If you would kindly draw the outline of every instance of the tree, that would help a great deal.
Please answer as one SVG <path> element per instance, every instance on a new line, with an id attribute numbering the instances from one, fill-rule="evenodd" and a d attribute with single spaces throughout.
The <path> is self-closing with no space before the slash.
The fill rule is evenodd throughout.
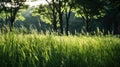
<path id="1" fill-rule="evenodd" d="M 106 3 L 106 11 L 105 22 L 108 26 L 106 27 L 108 27 L 108 31 L 113 32 L 115 34 L 120 34 L 120 20 L 119 22 L 120 16 L 120 10 L 119 12 L 120 8 L 120 1 L 118 0 L 108 0 Z"/>
<path id="2" fill-rule="evenodd" d="M 66 0 L 64 1 L 65 5 L 65 9 L 64 7 L 65 11 L 66 21 L 66 35 L 68 35 L 69 27 L 69 21 L 71 13 L 71 11 L 75 4 L 74 0 Z"/>
<path id="3" fill-rule="evenodd" d="M 54 31 L 57 31 L 57 20 L 58 22 L 57 18 L 57 14 L 58 14 L 56 10 L 56 5 L 55 0 L 51 0 L 51 2 L 50 2 L 47 0 L 46 0 L 52 12 L 52 16 L 53 20 L 52 18 L 52 23 Z"/>
<path id="4" fill-rule="evenodd" d="M 108 34 L 109 33 L 113 34 L 117 34 L 120 32 L 118 32 L 120 28 L 119 27 L 119 23 L 120 23 L 118 19 L 119 18 L 120 10 L 119 12 L 120 8 L 119 10 L 120 6 L 120 1 L 118 0 L 103 0 L 104 2 L 104 9 L 105 13 L 104 11 L 105 15 L 102 19 L 102 27 L 104 31 L 104 34 Z"/>
<path id="5" fill-rule="evenodd" d="M 20 10 L 21 6 L 23 6 L 23 2 L 27 1 L 25 0 L 11 0 L 9 1 L 11 5 L 10 8 L 10 15 L 11 13 L 10 18 L 10 23 L 11 21 L 10 27 L 10 31 L 12 31 L 13 25 L 15 21 L 16 17 L 18 11 Z"/>
<path id="6" fill-rule="evenodd" d="M 11 32 L 16 18 L 16 16 L 18 12 L 21 8 L 22 5 L 23 7 L 23 2 L 27 1 L 25 0 L 1 0 L 2 10 L 5 12 L 6 16 L 5 21 L 6 19 L 6 25 L 8 21 L 9 18 L 10 20 L 10 24 L 9 22 L 10 30 Z M 8 4 L 10 5 L 7 5 Z"/>
<path id="7" fill-rule="evenodd" d="M 60 31 L 61 29 L 60 33 L 63 34 L 63 15 L 64 9 L 63 8 L 65 5 L 64 0 L 52 0 L 50 1 L 46 0 L 51 7 L 51 8 L 53 15 L 52 13 L 53 17 L 54 22 L 53 20 L 54 25 L 53 23 L 54 27 L 56 27 L 57 21 L 56 22 L 56 18 L 58 15 L 58 19 L 60 26 Z"/>
<path id="8" fill-rule="evenodd" d="M 90 21 L 91 23 L 92 19 L 96 19 L 100 17 L 103 17 L 104 15 L 104 7 L 103 9 L 104 4 L 104 0 L 75 0 L 76 5 L 77 9 L 76 7 L 76 12 L 79 16 L 79 17 L 83 18 L 84 22 L 85 22 L 85 26 L 86 32 L 90 32 Z"/>
<path id="9" fill-rule="evenodd" d="M 64 7 L 63 4 L 63 0 L 56 0 L 56 2 L 55 0 L 56 4 L 55 8 L 56 6 L 56 10 L 58 13 L 59 21 L 61 32 L 62 35 L 63 33 L 63 10 L 64 12 L 63 7 Z"/>
<path id="10" fill-rule="evenodd" d="M 52 24 L 53 30 L 55 32 L 59 31 L 57 30 L 58 28 L 58 20 L 59 22 L 58 16 L 58 12 L 56 10 L 56 4 L 55 0 L 50 0 L 52 1 L 46 0 L 44 0 L 48 3 L 46 4 L 41 4 L 37 7 L 34 7 L 36 8 L 32 11 L 32 15 L 37 16 L 39 16 L 41 21 L 51 24 Z"/>
<path id="11" fill-rule="evenodd" d="M 51 2 L 49 2 L 48 0 L 46 0 L 51 7 L 53 13 L 53 16 L 54 18 L 53 19 L 56 19 L 56 17 L 58 16 L 59 19 L 60 29 L 61 29 L 61 34 L 63 34 L 63 32 L 64 30 L 63 30 L 63 16 L 65 14 L 66 18 L 65 18 L 66 19 L 66 35 L 68 35 L 69 20 L 72 8 L 75 5 L 73 4 L 74 3 L 74 0 L 51 0 Z M 55 23 L 56 21 L 52 22 Z M 57 15 L 57 14 L 59 14 Z M 52 5 L 52 6 L 51 5 Z"/>

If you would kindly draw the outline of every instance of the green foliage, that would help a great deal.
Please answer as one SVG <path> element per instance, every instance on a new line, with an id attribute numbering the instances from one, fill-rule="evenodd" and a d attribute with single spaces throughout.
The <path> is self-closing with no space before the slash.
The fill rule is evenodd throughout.
<path id="1" fill-rule="evenodd" d="M 22 9 L 27 8 L 27 5 L 24 4 L 25 0 L 5 0 L 7 1 L 3 0 L 0 2 L 0 13 L 2 16 L 3 17 L 0 16 L 0 18 L 4 19 L 4 25 L 8 26 L 7 25 L 10 27 L 11 30 L 14 25 L 14 23 L 17 19 L 18 20 L 24 21 L 26 19 L 21 15 L 19 14 L 24 10 Z M 2 9 L 2 13 L 1 11 Z M 8 6 L 8 4 L 9 4 L 9 5 Z"/>
<path id="2" fill-rule="evenodd" d="M 112 9 L 119 8 L 120 6 L 120 1 L 116 0 L 111 0 L 107 1 L 104 2 L 106 2 L 106 6 L 110 9 Z"/>
<path id="3" fill-rule="evenodd" d="M 21 14 L 20 12 L 18 15 L 17 13 L 16 20 L 19 20 L 24 21 L 25 19 Z"/>
<path id="4" fill-rule="evenodd" d="M 30 34 L 15 34 L 11 32 L 4 34 L 0 33 L 0 67 L 119 67 L 120 65 L 120 43 L 120 39 L 116 37 L 112 36 L 73 36 L 60 36 L 45 34 L 47 35 L 41 34 L 36 34 L 38 33 Z"/>
<path id="5" fill-rule="evenodd" d="M 76 5 L 75 9 L 77 9 L 76 13 L 79 14 L 79 17 L 85 17 L 86 20 L 86 15 L 90 16 L 89 17 L 97 19 L 97 18 L 105 16 L 104 15 L 104 0 L 89 0 L 91 1 L 87 0 L 75 0 Z"/>
<path id="6" fill-rule="evenodd" d="M 33 17 L 34 16 L 40 16 L 41 21 L 48 23 L 50 23 L 51 25 L 52 21 L 52 13 L 50 9 L 50 6 L 48 5 L 38 5 L 40 6 L 33 9 L 35 10 L 31 11 Z"/>

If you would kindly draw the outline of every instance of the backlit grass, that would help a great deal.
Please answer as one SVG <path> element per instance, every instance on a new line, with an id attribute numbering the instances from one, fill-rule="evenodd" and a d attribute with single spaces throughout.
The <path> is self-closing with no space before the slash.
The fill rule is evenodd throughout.
<path id="1" fill-rule="evenodd" d="M 10 33 L 2 34 L 1 32 L 0 37 L 0 67 L 119 67 L 120 65 L 120 39 L 114 36 L 73 36 L 71 35 L 67 37 L 67 36 L 46 35 L 40 34 L 18 34 Z"/>

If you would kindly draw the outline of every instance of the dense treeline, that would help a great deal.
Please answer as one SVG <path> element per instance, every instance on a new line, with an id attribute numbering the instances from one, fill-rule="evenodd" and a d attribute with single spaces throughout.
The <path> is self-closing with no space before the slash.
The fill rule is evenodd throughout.
<path id="1" fill-rule="evenodd" d="M 120 6 L 120 2 L 119 0 L 113 1 L 115 0 L 90 0 L 92 1 L 86 0 L 54 0 L 48 1 L 50 0 L 44 0 L 48 3 L 46 4 L 42 4 L 38 6 L 40 7 L 32 7 L 32 9 L 31 10 L 33 15 L 37 14 L 36 18 L 40 17 L 40 21 L 50 23 L 50 26 L 51 26 L 52 24 L 52 28 L 50 27 L 51 29 L 52 29 L 56 32 L 63 34 L 65 32 L 67 36 L 70 30 L 71 34 L 72 32 L 77 30 L 77 32 L 81 32 L 81 28 L 84 32 L 92 32 L 96 30 L 98 27 L 103 33 L 107 34 L 108 32 L 110 33 L 119 34 L 120 32 L 120 12 L 119 10 Z M 25 0 L 0 0 L 0 26 L 3 27 L 9 26 L 11 31 L 14 25 L 15 20 L 20 19 L 20 18 L 24 19 L 23 17 L 21 17 L 17 16 L 21 13 L 22 14 L 21 8 L 22 9 L 28 9 L 28 7 L 24 4 L 25 2 Z M 37 27 L 36 26 L 37 30 L 39 27 L 37 25 L 40 23 L 34 23 L 38 21 L 34 21 L 33 25 L 34 24 L 36 24 Z M 81 21 L 78 23 L 76 23 L 78 19 L 79 20 Z M 76 27 L 80 30 L 75 29 L 72 27 Z M 82 25 L 83 27 L 83 28 L 78 26 L 78 25 Z M 25 21 L 28 17 L 26 18 L 24 14 Z M 75 20 L 70 20 L 73 19 L 76 18 Z M 43 26 L 45 30 L 45 28 L 47 27 Z M 10 6 L 6 5 L 9 4 L 10 4 Z M 24 21 L 27 23 L 29 22 Z M 21 22 L 20 20 L 19 22 Z M 17 24 L 16 22 L 15 24 Z"/>

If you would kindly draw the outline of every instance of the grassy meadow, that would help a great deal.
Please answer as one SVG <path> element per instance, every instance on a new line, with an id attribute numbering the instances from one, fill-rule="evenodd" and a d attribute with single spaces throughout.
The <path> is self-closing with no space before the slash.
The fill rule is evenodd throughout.
<path id="1" fill-rule="evenodd" d="M 68 36 L 63 36 L 44 34 L 32 33 L 34 34 L 22 34 L 8 33 L 4 34 L 0 33 L 0 67 L 119 67 L 120 65 L 120 38 L 119 38 L 115 36 L 87 36 L 83 35 L 75 36 L 72 35 Z"/>

